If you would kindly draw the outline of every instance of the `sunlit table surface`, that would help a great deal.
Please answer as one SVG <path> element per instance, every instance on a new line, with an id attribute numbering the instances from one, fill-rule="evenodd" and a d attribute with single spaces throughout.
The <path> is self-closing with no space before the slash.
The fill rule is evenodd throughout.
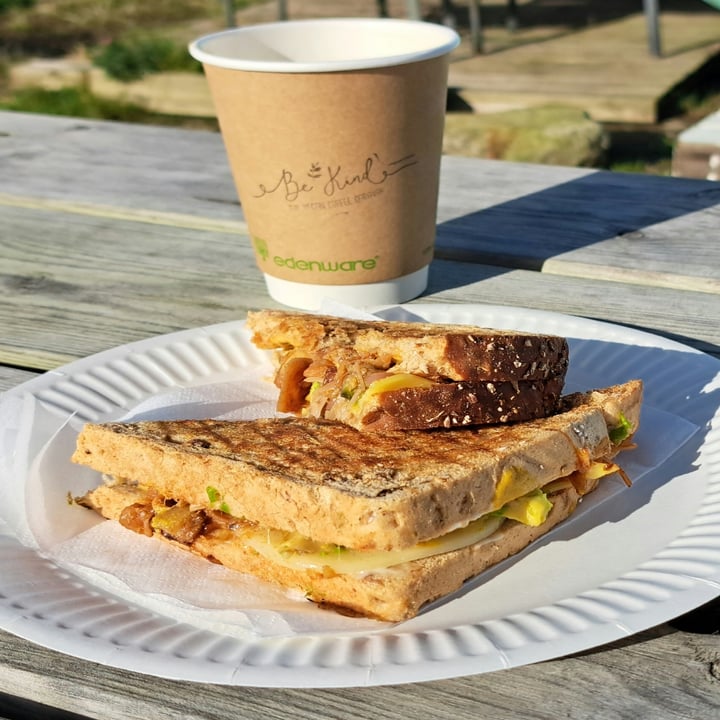
<path id="1" fill-rule="evenodd" d="M 7 390 L 46 371 L 106 349 L 169 332 L 243 318 L 247 310 L 273 306 L 257 270 L 219 135 L 213 133 L 1 112 L 0 129 L 0 390 Z M 443 158 L 436 253 L 426 294 L 414 303 L 489 304 L 553 311 L 647 330 L 720 358 L 720 183 L 462 158 Z M 61 717 L 60 711 L 105 720 L 136 718 L 405 718 L 410 713 L 419 718 L 491 717 L 496 718 L 716 718 L 720 704 L 720 600 L 716 599 L 689 614 L 615 642 L 571 656 L 494 672 L 418 683 L 325 689 L 238 687 L 162 679 L 74 658 L 0 630 L 0 717 Z"/>

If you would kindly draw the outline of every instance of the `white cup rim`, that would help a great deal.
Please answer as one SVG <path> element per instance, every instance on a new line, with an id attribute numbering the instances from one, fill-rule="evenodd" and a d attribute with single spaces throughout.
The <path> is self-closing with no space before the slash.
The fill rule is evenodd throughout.
<path id="1" fill-rule="evenodd" d="M 237 70 L 282 73 L 320 73 L 370 69 L 412 63 L 446 55 L 459 45 L 460 39 L 455 31 L 439 24 L 415 20 L 380 18 L 325 18 L 321 19 L 303 19 L 259 24 L 228 29 L 200 37 L 189 45 L 189 52 L 197 60 L 204 64 Z M 282 46 L 282 38 L 293 32 L 299 37 L 312 33 L 345 33 L 349 39 L 349 33 L 384 33 L 397 39 L 412 38 L 414 48 L 380 54 L 365 51 L 343 58 L 328 59 L 312 58 L 286 58 L 277 51 L 277 47 Z M 254 45 L 252 50 L 246 50 L 246 58 L 241 55 L 239 46 L 234 56 L 218 51 L 219 46 L 225 48 L 230 38 L 243 38 Z"/>

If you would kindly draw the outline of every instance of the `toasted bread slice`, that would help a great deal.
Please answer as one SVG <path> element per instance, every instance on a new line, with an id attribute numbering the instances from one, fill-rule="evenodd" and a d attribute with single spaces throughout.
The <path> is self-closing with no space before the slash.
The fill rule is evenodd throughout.
<path id="1" fill-rule="evenodd" d="M 306 418 L 271 418 L 240 422 L 206 420 L 94 424 L 86 425 L 79 436 L 73 460 L 119 479 L 125 479 L 162 496 L 202 508 L 218 502 L 229 514 L 266 527 L 295 532 L 321 543 L 331 543 L 350 548 L 391 550 L 405 548 L 442 535 L 534 489 L 586 466 L 590 460 L 613 457 L 619 446 L 613 427 L 625 428 L 622 436 L 633 432 L 638 425 L 642 390 L 640 380 L 628 384 L 562 398 L 564 412 L 547 418 L 509 426 L 365 435 L 345 425 Z"/>
<path id="2" fill-rule="evenodd" d="M 357 357 L 377 369 L 393 368 L 393 371 L 453 381 L 495 381 L 540 380 L 565 376 L 569 355 L 567 340 L 559 336 L 487 329 L 474 326 L 378 321 L 358 321 L 326 316 L 281 311 L 265 310 L 248 313 L 247 326 L 252 333 L 253 344 L 262 349 L 294 350 L 309 357 L 339 348 L 351 348 Z"/>

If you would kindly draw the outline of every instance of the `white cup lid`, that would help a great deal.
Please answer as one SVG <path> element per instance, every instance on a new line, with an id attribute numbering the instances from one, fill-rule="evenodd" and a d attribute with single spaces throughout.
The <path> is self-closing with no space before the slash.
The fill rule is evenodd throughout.
<path id="1" fill-rule="evenodd" d="M 296 73 L 334 72 L 400 65 L 438 57 L 449 53 L 459 44 L 460 38 L 454 30 L 438 24 L 411 20 L 371 18 L 339 18 L 300 20 L 261 24 L 231 29 L 201 37 L 189 45 L 190 55 L 202 63 L 231 69 L 261 72 Z"/>

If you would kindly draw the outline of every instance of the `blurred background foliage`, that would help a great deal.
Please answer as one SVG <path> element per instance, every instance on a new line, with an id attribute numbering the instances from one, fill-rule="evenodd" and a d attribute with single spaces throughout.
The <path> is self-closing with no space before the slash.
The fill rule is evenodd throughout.
<path id="1" fill-rule="evenodd" d="M 191 20 L 223 19 L 223 4 L 218 0 L 0 0 L 0 36 L 4 52 L 10 56 L 33 55 L 47 57 L 60 56 L 73 52 L 78 46 L 95 47 L 106 45 L 136 28 L 145 30 L 162 29 L 164 35 L 172 36 L 174 28 Z M 238 9 L 254 0 L 235 0 Z"/>
<path id="2" fill-rule="evenodd" d="M 0 0 L 0 108 L 60 115 L 216 129 L 217 121 L 213 118 L 182 117 L 151 112 L 130 102 L 98 97 L 91 92 L 87 83 L 79 82 L 73 88 L 11 87 L 9 80 L 11 67 L 26 60 L 43 58 L 51 60 L 76 57 L 101 69 L 112 79 L 127 82 L 140 79 L 151 73 L 166 71 L 201 71 L 200 65 L 187 52 L 187 41 L 223 26 L 233 19 L 232 10 L 241 11 L 252 5 L 276 0 Z M 611 139 L 605 161 L 610 169 L 668 174 L 677 128 L 658 124 L 648 127 L 605 125 Z M 703 76 L 701 82 L 679 88 L 664 99 L 663 117 L 683 117 L 680 127 L 695 121 L 720 107 L 720 59 L 719 55 L 714 65 Z"/>
<path id="3" fill-rule="evenodd" d="M 187 71 L 202 72 L 202 66 L 189 55 L 186 45 L 161 35 L 155 34 L 131 32 L 114 39 L 93 53 L 93 63 L 104 70 L 112 78 L 126 82 L 138 79 L 149 73 L 168 71 Z"/>

